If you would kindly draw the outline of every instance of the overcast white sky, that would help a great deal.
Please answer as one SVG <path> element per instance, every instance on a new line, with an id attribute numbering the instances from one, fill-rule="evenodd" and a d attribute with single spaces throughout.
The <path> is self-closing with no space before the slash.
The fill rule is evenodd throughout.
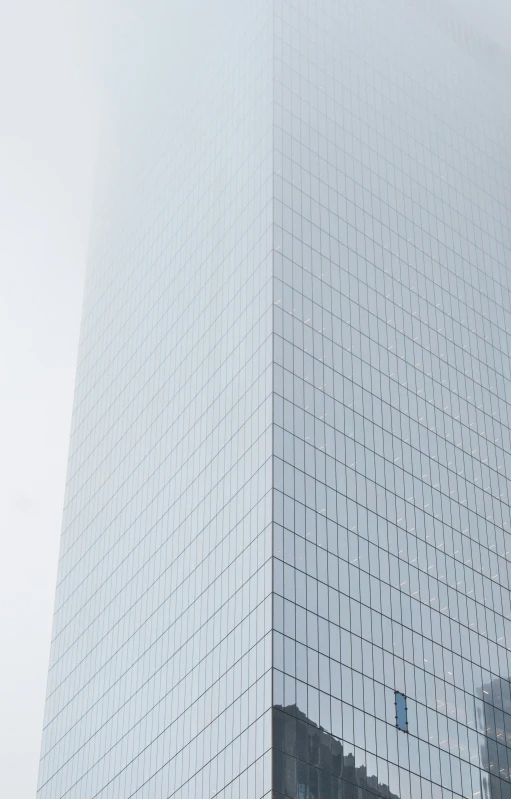
<path id="1" fill-rule="evenodd" d="M 161 4 L 177 8 L 184 0 L 49 0 L 0 0 L 0 548 L 0 796 L 9 799 L 34 799 L 37 774 L 65 476 L 76 355 L 99 122 L 98 48 L 107 51 L 117 29 L 116 19 L 129 17 L 134 30 Z M 474 21 L 491 31 L 504 43 L 509 43 L 511 12 L 510 0 L 452 0 L 469 11 Z"/>
<path id="2" fill-rule="evenodd" d="M 98 101 L 90 73 L 87 40 L 83 35 L 83 5 L 73 0 L 0 0 L 0 546 L 0 796 L 6 799 L 34 799 L 36 784 L 53 604 L 82 293 L 98 127 Z"/>

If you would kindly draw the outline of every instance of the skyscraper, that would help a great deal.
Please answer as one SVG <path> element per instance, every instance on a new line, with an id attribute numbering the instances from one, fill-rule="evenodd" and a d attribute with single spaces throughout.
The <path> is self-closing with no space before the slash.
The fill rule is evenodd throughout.
<path id="1" fill-rule="evenodd" d="M 509 749 L 511 644 L 509 487 L 511 441 L 509 428 L 511 209 L 508 55 L 470 23 L 461 6 L 418 0 L 225 0 L 212 8 L 196 4 L 201 42 L 188 52 L 179 50 L 180 25 L 168 26 L 169 43 L 114 98 L 103 146 L 82 325 L 38 795 L 38 799 L 143 799 L 213 797 L 228 799 L 511 797 Z"/>

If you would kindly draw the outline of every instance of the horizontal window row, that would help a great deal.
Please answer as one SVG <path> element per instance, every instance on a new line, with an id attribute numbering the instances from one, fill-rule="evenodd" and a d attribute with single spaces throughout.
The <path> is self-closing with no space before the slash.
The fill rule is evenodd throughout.
<path id="1" fill-rule="evenodd" d="M 168 694 L 167 678 L 172 680 L 172 687 L 181 684 L 174 697 L 181 711 L 190 705 L 249 649 L 269 628 L 268 607 L 260 605 L 271 592 L 271 559 L 245 583 L 233 587 L 234 593 L 208 622 L 199 628 L 189 627 L 186 634 L 187 641 L 178 649 L 168 649 L 172 644 L 167 631 L 158 635 L 154 629 L 145 639 L 132 638 L 130 647 L 122 650 L 71 696 L 63 693 L 58 704 L 47 705 L 42 756 L 58 744 L 60 750 L 67 752 L 74 747 L 69 738 L 73 739 L 75 748 L 79 748 L 100 729 L 117 725 L 119 712 L 127 724 L 132 710 L 141 704 L 141 698 L 151 696 L 153 704 L 158 704 Z"/>
<path id="2" fill-rule="evenodd" d="M 461 796 L 472 796 L 481 786 L 481 780 L 487 779 L 478 767 L 454 754 L 436 747 L 410 734 L 404 735 L 396 730 L 395 724 L 387 724 L 305 684 L 276 672 L 274 679 L 274 712 L 281 711 L 280 722 L 287 721 L 284 716 L 291 716 L 290 725 L 295 727 L 294 732 L 285 730 L 279 741 L 281 748 L 291 750 L 290 756 L 304 755 L 316 765 L 338 776 L 345 776 L 352 784 L 371 776 L 378 776 L 378 782 L 388 785 L 390 780 L 395 786 L 398 773 L 407 779 L 412 773 Z M 403 796 L 412 799 L 413 795 L 406 789 Z M 306 730 L 299 722 L 305 722 Z"/>
<path id="3" fill-rule="evenodd" d="M 471 698 L 466 713 L 463 692 L 456 701 L 459 689 L 479 698 L 485 685 L 485 701 L 502 709 L 511 707 L 510 671 L 506 660 L 477 663 L 474 648 L 459 645 L 459 641 L 451 633 L 456 629 L 437 620 L 428 608 L 411 602 L 392 589 L 388 594 L 376 578 L 363 586 L 363 599 L 351 597 L 332 587 L 327 587 L 276 559 L 274 563 L 274 626 L 282 633 L 338 661 L 346 656 L 346 663 L 362 671 L 362 662 L 367 660 L 367 668 L 383 674 L 388 667 L 387 685 L 395 685 L 406 694 L 414 693 L 404 683 L 409 663 L 422 670 L 421 680 L 426 680 L 428 688 L 435 685 L 435 678 L 443 683 L 441 707 L 451 714 L 458 704 L 463 712 L 459 720 L 475 719 Z M 342 636 L 348 640 L 355 640 L 357 649 L 339 650 Z M 501 673 L 498 677 L 500 688 L 496 694 L 486 688 L 493 683 L 496 669 Z M 424 703 L 433 704 L 439 692 L 433 688 L 424 697 Z M 347 579 L 341 586 L 346 590 L 360 586 Z M 399 668 L 399 678 L 392 678 L 395 668 Z M 450 699 L 444 698 L 447 690 Z M 352 665 L 349 658 L 356 658 Z"/>
<path id="4" fill-rule="evenodd" d="M 458 539 L 449 527 L 434 529 L 418 512 L 412 515 L 407 506 L 402 519 L 406 519 L 409 532 L 394 517 L 394 498 L 390 495 L 390 506 L 386 505 L 384 494 L 376 506 L 365 498 L 373 486 L 354 486 L 357 491 L 349 492 L 350 482 L 346 493 L 358 497 L 358 503 L 296 470 L 294 475 L 285 469 L 283 479 L 279 459 L 275 459 L 275 479 L 274 516 L 276 523 L 291 531 L 283 537 L 290 542 L 284 560 L 316 577 L 316 551 L 311 549 L 309 562 L 305 557 L 308 547 L 301 539 L 317 542 L 317 530 L 330 531 L 330 542 L 325 534 L 320 545 L 343 560 L 339 568 L 347 570 L 349 563 L 409 596 L 419 600 L 489 639 L 495 644 L 509 647 L 511 639 L 511 623 L 508 616 L 509 602 L 508 590 L 497 583 L 498 573 L 492 581 L 472 569 L 470 553 L 466 555 L 467 563 L 444 555 L 442 544 L 451 551 L 451 542 Z M 440 548 L 429 545 L 441 532 L 444 540 L 439 540 Z M 327 583 L 326 556 L 321 555 L 325 567 L 321 580 Z M 466 539 L 462 539 L 461 552 L 473 552 L 466 545 Z M 396 543 L 402 544 L 396 551 Z M 294 532 L 298 539 L 291 538 Z"/>
<path id="5" fill-rule="evenodd" d="M 431 527 L 420 518 L 419 513 L 409 514 L 407 505 L 401 518 L 405 519 L 412 539 L 409 546 L 397 556 L 388 553 L 387 522 L 391 525 L 390 540 L 395 540 L 395 530 L 398 526 L 400 508 L 393 496 L 382 495 L 377 505 L 360 494 L 358 503 L 312 479 L 305 479 L 298 473 L 296 496 L 305 501 L 307 505 L 277 491 L 274 497 L 274 517 L 276 522 L 301 538 L 311 538 L 316 532 L 313 513 L 324 520 L 320 525 L 325 531 L 330 528 L 332 540 L 328 546 L 335 555 L 340 554 L 340 562 L 335 564 L 334 573 L 349 573 L 346 558 L 347 528 L 358 535 L 358 540 L 350 535 L 353 545 L 358 544 L 353 559 L 356 564 L 357 574 L 373 576 L 411 599 L 428 605 L 432 610 L 448 616 L 452 621 L 467 627 L 476 635 L 472 645 L 479 649 L 478 639 L 484 648 L 489 648 L 493 659 L 506 658 L 505 652 L 498 649 L 509 644 L 508 592 L 494 580 L 490 581 L 479 574 L 456 563 L 456 584 L 451 586 L 451 572 L 439 570 L 436 575 L 431 569 L 443 561 L 432 558 L 427 569 L 413 557 L 415 546 L 419 555 L 428 553 L 416 541 L 432 536 Z M 302 544 L 298 542 L 297 556 L 300 560 Z M 410 563 L 406 562 L 406 551 L 411 551 Z M 315 557 L 310 562 L 315 577 Z M 415 540 L 414 533 L 418 527 L 419 538 Z M 420 536 L 422 528 L 426 530 L 425 536 Z M 301 566 L 307 568 L 307 559 Z M 338 543 L 339 534 L 341 543 L 340 551 Z M 384 536 L 379 540 L 379 530 Z M 359 577 L 367 582 L 366 576 Z M 380 545 L 380 552 L 374 549 Z M 374 546 L 369 548 L 367 541 Z M 299 565 L 294 558 L 294 565 Z"/>

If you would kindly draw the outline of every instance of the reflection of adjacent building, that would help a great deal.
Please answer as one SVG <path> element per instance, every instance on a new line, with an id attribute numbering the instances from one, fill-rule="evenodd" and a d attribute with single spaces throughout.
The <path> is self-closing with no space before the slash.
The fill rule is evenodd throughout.
<path id="1" fill-rule="evenodd" d="M 375 775 L 367 773 L 366 763 L 357 763 L 353 752 L 345 752 L 341 741 L 312 722 L 296 705 L 273 708 L 273 774 L 275 799 L 359 799 L 360 795 L 368 798 L 381 797 L 385 799 L 400 799 L 386 784 L 381 784 Z"/>
<path id="2" fill-rule="evenodd" d="M 484 706 L 478 708 L 478 728 L 485 731 L 484 743 L 481 747 L 481 764 L 483 769 L 490 773 L 483 776 L 482 782 L 483 788 L 483 799 L 511 799 L 511 706 L 510 683 L 500 678 L 496 678 L 482 687 L 477 693 Z"/>

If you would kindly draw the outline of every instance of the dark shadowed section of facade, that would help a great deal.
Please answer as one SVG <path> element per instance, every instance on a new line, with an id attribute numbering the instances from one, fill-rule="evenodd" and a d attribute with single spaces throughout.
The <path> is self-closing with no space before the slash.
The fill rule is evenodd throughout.
<path id="1" fill-rule="evenodd" d="M 275 707 L 273 711 L 273 769 L 274 799 L 347 799 L 370 799 L 375 796 L 384 799 L 399 799 L 398 795 L 392 792 L 386 784 L 381 784 L 377 776 L 369 771 L 366 762 L 357 762 L 355 750 L 347 751 L 340 740 L 312 722 L 295 705 L 283 708 Z M 364 753 L 358 752 L 359 756 L 365 761 Z"/>
<path id="2" fill-rule="evenodd" d="M 481 767 L 490 773 L 483 778 L 483 799 L 511 799 L 511 703 L 510 684 L 509 680 L 496 678 L 489 683 L 484 685 L 477 693 L 483 704 L 479 709 L 480 725 L 484 729 L 485 735 L 482 742 L 481 751 Z"/>

